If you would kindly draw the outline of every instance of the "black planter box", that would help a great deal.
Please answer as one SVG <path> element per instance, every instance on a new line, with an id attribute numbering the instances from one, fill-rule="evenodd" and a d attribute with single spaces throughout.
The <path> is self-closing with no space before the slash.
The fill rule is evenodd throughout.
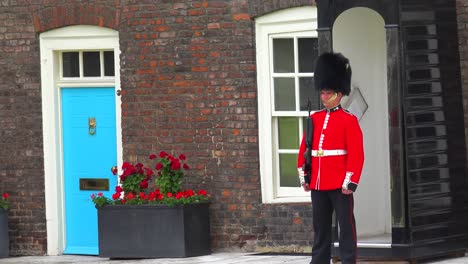
<path id="1" fill-rule="evenodd" d="M 8 220 L 8 216 L 7 211 L 2 208 L 0 208 L 0 258 L 5 258 L 9 256 L 9 249 Z"/>
<path id="2" fill-rule="evenodd" d="M 201 204 L 179 205 L 172 207 L 164 205 L 118 205 L 104 206 L 98 209 L 99 256 L 113 258 L 156 258 L 189 257 L 211 254 L 210 244 L 209 203 L 199 203 Z"/>

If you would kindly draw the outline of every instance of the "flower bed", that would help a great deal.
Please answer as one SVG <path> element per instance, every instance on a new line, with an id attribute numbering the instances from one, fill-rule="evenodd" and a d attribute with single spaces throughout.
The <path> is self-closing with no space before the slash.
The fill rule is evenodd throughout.
<path id="1" fill-rule="evenodd" d="M 191 168 L 186 163 L 186 157 L 182 154 L 177 158 L 165 152 L 161 151 L 154 167 L 155 173 L 153 169 L 140 163 L 134 164 L 123 162 L 120 175 L 116 167 L 111 168 L 114 175 L 118 175 L 120 184 L 115 188 L 115 192 L 110 199 L 101 193 L 90 196 L 98 211 L 99 256 L 113 258 L 149 258 L 172 257 L 186 257 L 210 254 L 209 196 L 205 190 L 182 190 L 183 173 Z M 147 190 L 153 180 L 156 188 L 152 190 Z M 148 159 L 155 160 L 158 156 L 151 154 Z"/>
<path id="2" fill-rule="evenodd" d="M 168 205 L 200 203 L 209 201 L 209 196 L 206 190 L 200 190 L 196 192 L 192 189 L 186 190 L 182 190 L 182 181 L 184 176 L 184 172 L 191 168 L 185 163 L 186 157 L 182 153 L 177 159 L 162 150 L 159 155 L 160 159 L 155 165 L 156 175 L 152 169 L 140 163 L 132 164 L 128 162 L 124 162 L 122 166 L 122 173 L 119 175 L 120 185 L 116 186 L 115 191 L 111 198 L 105 197 L 102 193 L 94 194 L 90 196 L 96 207 L 101 207 L 105 205 L 115 205 L 124 204 L 131 205 L 154 204 L 164 204 Z M 149 182 L 154 178 L 155 185 L 157 188 L 153 191 L 148 191 Z M 117 175 L 118 171 L 116 167 L 112 167 L 113 175 Z M 153 160 L 158 156 L 151 154 L 148 159 Z"/>

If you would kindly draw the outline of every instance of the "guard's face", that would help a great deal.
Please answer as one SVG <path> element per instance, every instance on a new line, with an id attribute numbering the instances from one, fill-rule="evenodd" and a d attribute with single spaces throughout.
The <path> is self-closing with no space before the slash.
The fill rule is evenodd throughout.
<path id="1" fill-rule="evenodd" d="M 343 96 L 341 92 L 337 93 L 332 90 L 321 90 L 320 92 L 320 96 L 322 103 L 326 109 L 332 108 L 336 106 L 341 103 L 340 102 L 342 97 Z"/>

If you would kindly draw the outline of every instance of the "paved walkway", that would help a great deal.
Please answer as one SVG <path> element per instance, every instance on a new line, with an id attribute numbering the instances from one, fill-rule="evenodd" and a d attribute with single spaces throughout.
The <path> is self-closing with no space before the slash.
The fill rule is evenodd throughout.
<path id="1" fill-rule="evenodd" d="M 69 264 L 75 263 L 92 264 L 122 264 L 127 263 L 150 264 L 239 264 L 243 263 L 256 264 L 308 264 L 310 260 L 310 256 L 272 255 L 257 255 L 254 253 L 214 253 L 210 255 L 188 258 L 170 258 L 133 260 L 110 260 L 107 258 L 102 258 L 91 256 L 68 255 L 56 256 L 41 256 L 13 257 L 0 259 L 0 263 L 25 264 L 40 264 L 44 263 Z M 457 258 L 441 259 L 432 261 L 420 262 L 427 264 L 468 264 L 468 254 L 464 257 Z M 361 264 L 399 264 L 405 262 L 358 262 Z"/>

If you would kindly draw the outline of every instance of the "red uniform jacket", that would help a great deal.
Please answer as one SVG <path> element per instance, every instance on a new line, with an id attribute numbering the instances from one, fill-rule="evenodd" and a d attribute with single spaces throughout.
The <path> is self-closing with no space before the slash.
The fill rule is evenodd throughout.
<path id="1" fill-rule="evenodd" d="M 348 178 L 345 184 L 349 189 L 355 191 L 359 182 L 362 170 L 364 160 L 363 139 L 362 133 L 357 118 L 352 114 L 341 108 L 341 106 L 328 110 L 325 109 L 311 114 L 314 126 L 312 146 L 313 151 L 311 181 L 309 184 L 311 189 L 318 190 L 326 190 L 341 189 L 348 173 Z M 304 157 L 304 153 L 306 149 L 305 140 L 303 135 L 298 157 L 298 168 L 302 166 L 305 161 Z M 320 150 L 325 150 L 326 155 L 320 156 Z M 339 154 L 344 152 L 348 152 L 345 154 Z"/>

